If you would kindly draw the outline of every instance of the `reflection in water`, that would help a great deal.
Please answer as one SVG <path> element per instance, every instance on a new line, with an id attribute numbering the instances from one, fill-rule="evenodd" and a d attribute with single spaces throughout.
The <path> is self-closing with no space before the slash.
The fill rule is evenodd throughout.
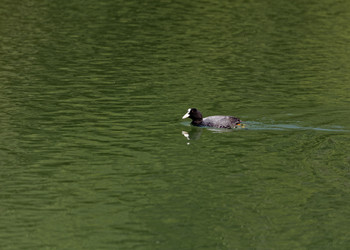
<path id="1" fill-rule="evenodd" d="M 196 140 L 200 139 L 200 137 L 203 131 L 203 129 L 206 129 L 211 131 L 214 133 L 221 133 L 232 132 L 238 129 L 246 129 L 246 126 L 242 124 L 243 125 L 237 126 L 233 129 L 220 128 L 216 128 L 200 127 L 191 126 L 191 128 L 190 132 L 184 131 L 182 131 L 182 135 L 186 137 L 189 140 Z"/>
<path id="2" fill-rule="evenodd" d="M 190 132 L 184 131 L 182 131 L 182 135 L 183 135 L 189 140 L 196 140 L 200 139 L 200 137 L 203 131 L 203 128 L 196 127 L 192 127 Z"/>

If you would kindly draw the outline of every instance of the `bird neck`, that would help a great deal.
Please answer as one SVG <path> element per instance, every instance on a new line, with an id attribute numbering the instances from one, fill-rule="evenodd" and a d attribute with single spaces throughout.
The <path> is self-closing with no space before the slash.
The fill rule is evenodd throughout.
<path id="1" fill-rule="evenodd" d="M 197 126 L 201 124 L 203 120 L 202 118 L 196 118 L 198 119 L 193 119 L 191 123 L 193 125 Z"/>

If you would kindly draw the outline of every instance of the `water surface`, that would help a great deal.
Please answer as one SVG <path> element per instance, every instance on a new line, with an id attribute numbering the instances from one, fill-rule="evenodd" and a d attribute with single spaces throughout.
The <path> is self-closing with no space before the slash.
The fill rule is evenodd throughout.
<path id="1" fill-rule="evenodd" d="M 126 1 L 79 1 L 2 2 L 0 10 L 0 154 L 1 158 L 0 193 L 0 249 L 347 249 L 350 243 L 350 202 L 349 112 L 350 108 L 349 5 L 343 1 L 219 1 L 162 1 L 158 2 Z M 222 131 L 192 127 L 181 118 L 190 106 L 198 108 L 205 115 L 234 115 L 244 120 L 248 127 L 231 131 Z M 189 139 L 183 136 L 183 131 L 189 134 Z"/>

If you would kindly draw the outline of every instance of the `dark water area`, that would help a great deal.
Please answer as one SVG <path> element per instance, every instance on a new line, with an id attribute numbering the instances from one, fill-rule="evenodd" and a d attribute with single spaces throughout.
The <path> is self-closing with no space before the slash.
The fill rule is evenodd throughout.
<path id="1" fill-rule="evenodd" d="M 0 8 L 0 249 L 348 249 L 350 244 L 350 49 L 350 5 L 345 1 L 161 1 L 1 1 Z M 189 107 L 197 107 L 205 115 L 235 115 L 243 121 L 246 127 L 232 130 L 192 127 L 189 120 L 181 120 Z"/>

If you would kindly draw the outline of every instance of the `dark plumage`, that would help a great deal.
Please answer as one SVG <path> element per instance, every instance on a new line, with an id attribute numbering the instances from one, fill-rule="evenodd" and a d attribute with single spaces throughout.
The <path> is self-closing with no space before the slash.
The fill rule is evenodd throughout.
<path id="1" fill-rule="evenodd" d="M 186 114 L 184 115 L 182 119 L 188 118 L 192 119 L 191 125 L 198 126 L 212 127 L 219 128 L 234 128 L 238 125 L 240 125 L 241 121 L 240 119 L 232 116 L 211 116 L 204 118 L 202 116 L 201 112 L 195 108 L 190 108 Z"/>

